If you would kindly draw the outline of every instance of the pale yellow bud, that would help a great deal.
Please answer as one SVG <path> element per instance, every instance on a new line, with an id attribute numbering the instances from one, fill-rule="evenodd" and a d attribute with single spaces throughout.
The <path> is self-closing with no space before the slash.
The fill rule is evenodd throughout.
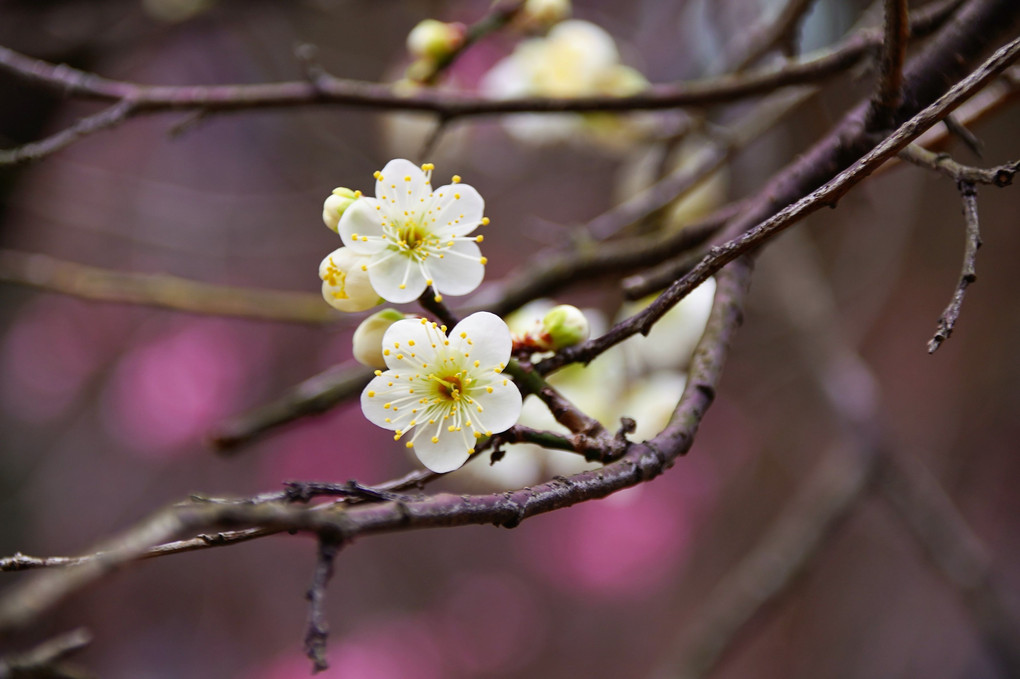
<path id="1" fill-rule="evenodd" d="M 396 321 L 404 319 L 405 315 L 394 309 L 387 308 L 379 311 L 366 318 L 358 327 L 353 336 L 353 356 L 359 362 L 369 367 L 383 369 L 387 367 L 383 358 L 382 347 L 383 336 L 388 328 Z"/>
<path id="2" fill-rule="evenodd" d="M 544 332 L 549 338 L 549 348 L 555 350 L 579 344 L 587 340 L 590 332 L 588 320 L 580 309 L 571 305 L 558 305 L 550 310 L 543 319 L 542 324 Z"/>
<path id="3" fill-rule="evenodd" d="M 366 266 L 371 262 L 371 256 L 355 254 L 349 248 L 341 247 L 326 257 L 320 264 L 319 275 L 322 280 L 322 294 L 327 303 L 340 311 L 351 312 L 363 311 L 378 305 L 382 300 L 371 284 Z"/>
<path id="4" fill-rule="evenodd" d="M 521 10 L 520 17 L 527 27 L 549 27 L 569 17 L 572 10 L 570 0 L 526 0 Z"/>
<path id="5" fill-rule="evenodd" d="M 337 232 L 340 219 L 346 210 L 360 195 L 360 193 L 347 188 L 339 187 L 334 189 L 329 197 L 324 201 L 322 217 L 324 222 L 332 231 Z"/>
<path id="6" fill-rule="evenodd" d="M 436 61 L 449 55 L 463 44 L 466 33 L 466 27 L 460 23 L 447 23 L 432 19 L 427 19 L 420 22 L 412 29 L 407 38 L 407 48 L 409 53 L 416 58 Z"/>

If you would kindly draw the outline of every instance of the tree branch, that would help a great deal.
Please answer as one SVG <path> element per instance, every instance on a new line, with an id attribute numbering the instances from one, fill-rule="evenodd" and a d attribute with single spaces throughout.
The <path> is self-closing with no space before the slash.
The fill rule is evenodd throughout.
<path id="1" fill-rule="evenodd" d="M 927 345 L 928 353 L 932 355 L 951 335 L 959 316 L 967 287 L 976 280 L 975 259 L 981 244 L 977 206 L 977 196 L 974 184 L 967 181 L 959 181 L 958 186 L 962 198 L 966 237 L 962 269 L 956 289 L 948 305 L 937 322 L 937 330 Z"/>
<path id="2" fill-rule="evenodd" d="M 368 109 L 431 112 L 448 121 L 458 118 L 525 112 L 572 112 L 661 110 L 733 102 L 788 86 L 818 82 L 855 66 L 883 41 L 881 31 L 863 30 L 844 40 L 840 45 L 774 69 L 670 85 L 653 86 L 636 95 L 625 97 L 598 96 L 564 99 L 534 97 L 497 100 L 425 89 L 409 96 L 388 85 L 341 79 L 322 73 L 312 80 L 245 85 L 189 86 L 151 86 L 107 79 L 63 65 L 55 65 L 0 47 L 0 69 L 30 84 L 68 96 L 117 102 L 125 106 L 124 118 L 169 111 L 228 112 L 261 108 L 285 108 L 329 104 Z M 958 0 L 948 0 L 915 12 L 910 35 L 919 38 L 936 29 L 951 13 Z M 44 157 L 40 149 L 27 146 L 5 151 L 7 164 Z"/>
<path id="3" fill-rule="evenodd" d="M 185 312 L 289 323 L 321 324 L 337 321 L 340 315 L 324 304 L 319 294 L 216 285 L 163 274 L 148 274 L 121 272 L 65 261 L 42 254 L 32 254 L 9 250 L 0 250 L 0 282 L 22 285 L 96 301 L 145 305 Z"/>
<path id="4" fill-rule="evenodd" d="M 565 349 L 535 366 L 543 374 L 570 363 L 588 362 L 612 346 L 637 333 L 647 333 L 656 321 L 691 291 L 729 262 L 753 250 L 809 214 L 826 205 L 832 206 L 848 191 L 926 130 L 942 119 L 1020 57 L 1020 37 L 1001 48 L 977 69 L 935 102 L 922 110 L 854 163 L 818 188 L 725 244 L 712 248 L 693 270 L 672 285 L 645 309 L 615 326 L 609 332 L 582 345 Z M 767 197 L 763 207 L 730 228 L 738 228 L 750 218 L 755 219 L 760 212 L 767 211 L 780 197 L 774 191 L 779 182 L 795 180 L 800 184 L 831 170 L 830 159 L 818 156 L 838 153 L 863 143 L 866 134 L 858 122 L 862 112 L 859 106 L 831 136 L 789 168 L 774 182 L 767 186 L 759 195 Z M 838 132 L 847 127 L 858 129 L 858 140 L 846 139 Z M 809 167 L 810 175 L 799 174 Z"/>
<path id="5" fill-rule="evenodd" d="M 880 75 L 876 93 L 872 100 L 867 119 L 867 127 L 871 130 L 886 130 L 894 124 L 896 112 L 903 100 L 903 70 L 909 33 L 908 5 L 907 0 L 884 0 L 884 38 L 883 42 Z"/>

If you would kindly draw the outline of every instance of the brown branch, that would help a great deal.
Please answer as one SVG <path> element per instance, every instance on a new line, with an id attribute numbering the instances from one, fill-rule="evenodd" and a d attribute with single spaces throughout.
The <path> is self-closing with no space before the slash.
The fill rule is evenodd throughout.
<path id="1" fill-rule="evenodd" d="M 903 68 L 909 35 L 908 0 L 884 0 L 884 36 L 879 80 L 876 93 L 872 100 L 867 119 L 867 127 L 871 130 L 885 130 L 895 124 L 895 114 L 903 100 Z"/>
<path id="2" fill-rule="evenodd" d="M 801 22 L 816 0 L 788 0 L 776 18 L 762 25 L 753 27 L 742 40 L 743 45 L 740 56 L 734 59 L 733 71 L 743 71 L 774 49 L 781 49 L 786 55 L 791 56 Z"/>
<path id="3" fill-rule="evenodd" d="M 78 629 L 52 638 L 25 652 L 0 657 L 0 679 L 83 679 L 88 675 L 61 665 L 62 660 L 88 646 L 92 640 L 91 634 L 86 629 Z"/>
<path id="4" fill-rule="evenodd" d="M 985 184 L 1000 187 L 1010 186 L 1014 177 L 1020 169 L 1020 161 L 1012 161 L 999 166 L 987 169 L 976 168 L 958 163 L 947 153 L 935 153 L 916 144 L 912 144 L 901 150 L 899 157 L 917 165 L 940 173 L 957 182 L 963 182 L 971 184 Z"/>
<path id="5" fill-rule="evenodd" d="M 307 628 L 305 639 L 305 650 L 307 657 L 313 662 L 313 673 L 325 671 L 330 667 L 326 657 L 326 645 L 329 633 L 329 628 L 325 612 L 325 591 L 332 576 L 335 558 L 342 544 L 342 540 L 330 539 L 320 534 L 317 563 L 312 583 L 306 593 L 306 598 L 309 602 L 309 610 Z"/>
<path id="6" fill-rule="evenodd" d="M 994 571 L 989 553 L 929 470 L 914 457 L 905 455 L 890 455 L 881 468 L 879 478 L 880 487 L 886 500 L 902 518 L 930 562 L 959 594 L 1004 676 L 1020 677 L 1020 617 L 1017 598 Z"/>
<path id="7" fill-rule="evenodd" d="M 983 143 L 978 137 L 959 121 L 954 114 L 946 117 L 943 122 L 947 130 L 959 139 L 979 158 L 983 157 L 983 151 L 984 147 Z"/>
<path id="8" fill-rule="evenodd" d="M 791 336 L 798 344 L 793 355 L 806 359 L 819 392 L 841 425 L 851 450 L 877 450 L 880 454 L 869 456 L 877 488 L 903 520 L 933 566 L 961 596 L 991 653 L 1007 677 L 1020 675 L 1020 620 L 1010 606 L 1010 593 L 995 576 L 987 551 L 928 469 L 914 456 L 897 451 L 889 445 L 882 430 L 878 380 L 850 343 L 839 321 L 836 300 L 816 261 L 799 245 L 801 239 L 790 239 L 784 247 L 787 256 L 783 266 L 772 269 L 777 282 L 776 298 L 783 306 L 792 330 Z"/>
<path id="9" fill-rule="evenodd" d="M 324 413 L 342 401 L 360 392 L 372 378 L 372 370 L 353 362 L 348 362 L 311 377 L 292 388 L 274 401 L 220 423 L 209 435 L 209 440 L 218 451 L 228 453 L 257 436 L 277 427 L 305 416 Z"/>
<path id="10" fill-rule="evenodd" d="M 434 84 L 441 75 L 460 58 L 466 50 L 483 38 L 507 26 L 520 12 L 524 5 L 524 0 L 516 0 L 512 2 L 495 3 L 490 12 L 481 19 L 467 27 L 463 42 L 456 49 L 452 50 L 432 65 L 429 71 L 421 74 L 421 81 L 427 84 Z"/>
<path id="11" fill-rule="evenodd" d="M 588 362 L 612 346 L 639 332 L 647 333 L 657 320 L 691 291 L 726 264 L 751 251 L 803 218 L 826 205 L 833 206 L 844 194 L 905 147 L 927 129 L 942 119 L 1020 57 L 1020 37 L 1001 48 L 977 69 L 950 89 L 947 93 L 915 115 L 857 161 L 815 190 L 733 239 L 712 249 L 691 272 L 672 285 L 644 310 L 618 324 L 604 335 L 579 346 L 566 349 L 535 366 L 544 374 L 572 362 Z M 862 112 L 859 106 L 831 136 L 785 171 L 781 177 L 763 189 L 760 195 L 768 196 L 762 210 L 771 210 L 771 205 L 780 197 L 774 194 L 776 184 L 793 180 L 801 183 L 832 169 L 823 154 L 843 153 L 866 141 L 867 134 L 859 122 Z M 858 140 L 846 139 L 840 133 L 844 127 L 858 129 Z M 740 228 L 747 219 L 755 219 L 758 212 L 752 212 L 748 217 L 735 223 L 734 228 Z M 812 168 L 809 176 L 799 174 L 807 168 Z"/>
<path id="12" fill-rule="evenodd" d="M 973 183 L 961 179 L 958 185 L 962 200 L 966 236 L 962 269 L 957 286 L 949 303 L 938 320 L 936 332 L 927 344 L 928 353 L 932 355 L 951 335 L 959 316 L 967 287 L 977 279 L 975 264 L 977 252 L 981 245 L 976 189 Z"/>
<path id="13" fill-rule="evenodd" d="M 135 113 L 133 102 L 128 99 L 122 99 L 111 106 L 95 114 L 80 119 L 69 127 L 41 140 L 10 149 L 0 149 L 0 166 L 21 164 L 37 160 L 61 150 L 90 135 L 116 126 L 124 122 Z"/>
<path id="14" fill-rule="evenodd" d="M 127 108 L 126 118 L 168 111 L 231 112 L 261 108 L 285 108 L 315 105 L 340 105 L 356 108 L 431 112 L 447 119 L 525 112 L 583 112 L 604 111 L 627 112 L 719 104 L 765 94 L 782 87 L 819 82 L 855 66 L 883 41 L 881 31 L 861 30 L 838 45 L 815 56 L 772 69 L 671 85 L 653 86 L 629 98 L 599 96 L 565 99 L 535 97 L 498 100 L 424 89 L 410 96 L 387 85 L 335 78 L 324 73 L 312 80 L 244 85 L 190 86 L 151 86 L 107 79 L 63 65 L 55 65 L 0 47 L 0 71 L 5 71 L 33 85 L 68 96 L 124 103 Z M 949 15 L 957 2 L 952 0 L 916 11 L 911 22 L 911 35 L 919 38 L 935 30 Z M 8 163 L 24 158 L 26 147 L 7 150 Z M 37 150 L 30 154 L 32 159 L 43 157 Z"/>
<path id="15" fill-rule="evenodd" d="M 320 294 L 215 285 L 164 274 L 148 274 L 121 272 L 65 261 L 42 254 L 33 254 L 10 250 L 0 250 L 0 282 L 22 285 L 96 301 L 145 305 L 192 313 L 237 317 L 278 322 L 322 324 L 336 321 L 340 315 L 324 304 Z"/>
<path id="16" fill-rule="evenodd" d="M 32 620 L 72 592 L 109 573 L 124 564 L 149 555 L 149 551 L 179 533 L 222 527 L 233 529 L 250 528 L 273 532 L 301 531 L 343 539 L 402 530 L 480 524 L 514 527 L 528 517 L 608 495 L 658 476 L 688 450 L 715 391 L 730 343 L 741 317 L 750 271 L 744 262 L 737 262 L 720 273 L 714 306 L 691 368 L 688 386 L 677 407 L 668 436 L 655 438 L 654 445 L 630 444 L 624 457 L 599 469 L 515 491 L 486 495 L 453 495 L 445 493 L 400 501 L 306 507 L 278 502 L 190 502 L 165 509 L 98 548 L 90 559 L 70 568 L 39 573 L 9 589 L 0 601 L 0 630 L 11 629 Z M 417 478 L 429 476 L 415 471 Z"/>
<path id="17" fill-rule="evenodd" d="M 829 452 L 796 493 L 749 553 L 717 583 L 690 625 L 669 646 L 669 655 L 650 676 L 655 678 L 692 679 L 708 676 L 741 631 L 770 604 L 789 591 L 814 558 L 826 544 L 868 489 L 873 467 L 869 459 L 853 451 L 837 450 Z"/>

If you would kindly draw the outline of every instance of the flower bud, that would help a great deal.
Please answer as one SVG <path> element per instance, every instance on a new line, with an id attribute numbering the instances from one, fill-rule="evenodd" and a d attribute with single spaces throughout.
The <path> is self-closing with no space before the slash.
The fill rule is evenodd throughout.
<path id="1" fill-rule="evenodd" d="M 437 61 L 449 55 L 463 44 L 466 33 L 466 27 L 460 23 L 447 23 L 432 19 L 426 19 L 417 24 L 407 36 L 407 48 L 409 53 L 416 58 Z"/>
<path id="2" fill-rule="evenodd" d="M 382 343 L 385 332 L 394 322 L 405 318 L 404 314 L 394 309 L 387 308 L 373 314 L 364 320 L 355 331 L 353 337 L 353 356 L 359 362 L 369 367 L 383 369 L 387 368 L 382 353 Z"/>
<path id="3" fill-rule="evenodd" d="M 581 310 L 571 305 L 558 305 L 550 310 L 544 317 L 542 321 L 543 332 L 549 337 L 549 349 L 556 350 L 582 343 L 588 339 L 590 331 L 588 321 Z"/>
<path id="4" fill-rule="evenodd" d="M 370 283 L 367 266 L 372 261 L 370 256 L 357 254 L 342 246 L 330 254 L 320 264 L 319 275 L 322 280 L 322 294 L 327 303 L 340 311 L 355 312 L 369 309 L 379 304 L 382 300 Z"/>
<path id="5" fill-rule="evenodd" d="M 328 196 L 323 205 L 323 220 L 327 227 L 336 233 L 338 230 L 338 224 L 342 215 L 346 210 L 361 194 L 357 191 L 342 187 L 338 187 L 333 190 L 330 196 Z"/>
<path id="6" fill-rule="evenodd" d="M 571 0 L 526 0 L 520 12 L 520 21 L 528 28 L 547 28 L 569 17 L 571 13 Z"/>

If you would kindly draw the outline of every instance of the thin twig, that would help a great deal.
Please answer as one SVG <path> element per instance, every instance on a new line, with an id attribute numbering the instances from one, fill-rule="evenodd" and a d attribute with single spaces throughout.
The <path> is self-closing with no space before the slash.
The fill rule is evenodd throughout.
<path id="1" fill-rule="evenodd" d="M 895 113 L 902 103 L 903 97 L 903 70 L 909 33 L 908 0 L 884 0 L 884 35 L 880 73 L 876 92 L 872 100 L 867 120 L 867 127 L 872 130 L 880 130 L 887 129 L 895 124 Z"/>
<path id="2" fill-rule="evenodd" d="M 257 436 L 277 427 L 308 415 L 320 414 L 329 410 L 337 404 L 361 391 L 372 378 L 372 370 L 354 362 L 348 362 L 311 377 L 292 388 L 274 401 L 220 423 L 209 435 L 209 439 L 219 452 L 231 453 L 237 448 Z"/>
<path id="3" fill-rule="evenodd" d="M 305 651 L 307 656 L 313 663 L 313 674 L 324 671 L 330 667 L 326 657 L 326 645 L 329 633 L 329 627 L 325 612 L 325 599 L 326 589 L 332 576 L 335 558 L 342 544 L 342 540 L 328 538 L 320 535 L 318 551 L 317 563 L 312 583 L 306 593 L 306 598 L 309 602 L 309 608 L 307 628 L 305 639 Z"/>
<path id="4" fill-rule="evenodd" d="M 879 486 L 886 500 L 902 518 L 931 564 L 957 591 L 1004 676 L 1020 677 L 1020 617 L 1016 595 L 994 571 L 991 558 L 986 547 L 974 533 L 950 498 L 929 470 L 913 456 L 895 454 L 887 457 L 879 475 Z"/>
<path id="5" fill-rule="evenodd" d="M 52 638 L 25 652 L 0 657 L 0 679 L 28 679 L 32 677 L 43 679 L 83 679 L 86 675 L 78 671 L 67 668 L 61 665 L 62 660 L 88 646 L 92 640 L 92 636 L 86 629 L 80 628 Z"/>
<path id="6" fill-rule="evenodd" d="M 855 66 L 883 41 L 881 31 L 863 29 L 834 47 L 777 68 L 670 85 L 653 86 L 629 97 L 534 98 L 496 100 L 427 89 L 408 95 L 388 85 L 335 78 L 324 74 L 313 82 L 307 80 L 249 85 L 185 86 L 151 86 L 107 79 L 63 65 L 55 65 L 0 47 L 0 69 L 35 85 L 67 96 L 112 101 L 126 107 L 125 117 L 172 111 L 229 112 L 262 108 L 284 108 L 304 106 L 341 105 L 357 108 L 432 112 L 448 119 L 525 112 L 573 112 L 659 110 L 724 103 L 768 93 L 779 88 L 819 82 Z M 936 29 L 949 15 L 958 0 L 949 0 L 914 12 L 910 35 L 918 38 Z M 4 152 L 6 164 L 44 157 L 45 153 L 28 145 Z M 74 141 L 74 126 L 65 131 L 72 136 L 66 142 Z"/>
<path id="7" fill-rule="evenodd" d="M 788 0 L 777 17 L 763 25 L 753 27 L 742 41 L 741 55 L 734 60 L 732 71 L 743 71 L 774 49 L 780 49 L 788 56 L 792 56 L 793 49 L 802 20 L 816 0 Z"/>
<path id="8" fill-rule="evenodd" d="M 903 159 L 922 167 L 936 171 L 957 182 L 966 182 L 972 184 L 985 184 L 1000 187 L 1010 186 L 1014 177 L 1020 169 L 1020 161 L 1012 161 L 999 166 L 987 169 L 976 168 L 958 163 L 947 153 L 935 153 L 916 144 L 911 144 L 902 150 L 898 156 Z"/>
<path id="9" fill-rule="evenodd" d="M 37 160 L 61 150 L 90 135 L 116 126 L 124 122 L 136 112 L 132 100 L 124 98 L 113 105 L 93 115 L 80 119 L 69 127 L 41 140 L 10 149 L 0 149 L 0 166 L 21 164 Z M 0 47 L 0 52 L 5 48 Z"/>
<path id="10" fill-rule="evenodd" d="M 0 249 L 0 282 L 22 285 L 96 301 L 145 305 L 185 312 L 279 322 L 313 324 L 335 322 L 340 316 L 324 303 L 319 294 L 216 285 L 164 274 L 148 274 L 121 272 L 62 260 L 45 255 Z"/>
<path id="11" fill-rule="evenodd" d="M 524 5 L 524 0 L 514 0 L 510 2 L 496 2 L 488 14 L 478 21 L 467 27 L 463 42 L 434 63 L 428 72 L 421 74 L 421 81 L 427 84 L 432 84 L 458 60 L 466 50 L 483 38 L 507 26 L 520 12 Z"/>
<path id="12" fill-rule="evenodd" d="M 435 292 L 436 291 L 430 286 L 425 289 L 417 302 L 427 311 L 431 313 L 444 325 L 450 329 L 456 326 L 459 320 L 450 310 L 443 301 L 443 298 Z"/>
<path id="13" fill-rule="evenodd" d="M 656 477 L 689 449 L 696 431 L 712 400 L 733 335 L 740 321 L 749 279 L 749 268 L 741 261 L 720 272 L 714 306 L 690 370 L 688 386 L 680 400 L 668 433 L 647 444 L 630 444 L 624 457 L 601 468 L 515 491 L 485 495 L 454 495 L 442 493 L 403 501 L 363 503 L 352 505 L 307 507 L 284 502 L 232 503 L 190 502 L 166 508 L 95 550 L 91 558 L 75 567 L 39 573 L 9 589 L 0 601 L 0 631 L 28 623 L 69 594 L 131 561 L 148 556 L 149 550 L 180 533 L 222 526 L 245 526 L 273 532 L 298 531 L 350 539 L 360 536 L 403 530 L 481 524 L 514 527 L 528 517 L 608 495 Z"/>
<path id="14" fill-rule="evenodd" d="M 1004 669 L 1004 676 L 1020 676 L 1020 622 L 1012 605 L 1010 594 L 994 574 L 988 552 L 926 466 L 917 457 L 891 447 L 880 423 L 883 412 L 879 402 L 879 381 L 851 344 L 838 318 L 836 299 L 815 258 L 809 256 L 796 238 L 786 242 L 784 265 L 773 269 L 777 284 L 776 298 L 784 307 L 793 331 L 790 336 L 799 343 L 794 354 L 808 360 L 820 394 L 842 426 L 852 450 L 877 449 L 882 453 L 871 458 L 876 487 L 901 517 L 932 565 L 960 595 L 997 663 Z"/>
<path id="15" fill-rule="evenodd" d="M 612 346 L 637 333 L 647 333 L 657 320 L 691 291 L 729 262 L 754 249 L 803 218 L 826 205 L 832 206 L 847 192 L 925 131 L 944 117 L 1020 57 L 1020 38 L 1016 38 L 998 50 L 975 71 L 952 87 L 948 92 L 909 120 L 853 164 L 815 190 L 739 236 L 711 250 L 691 272 L 673 284 L 645 309 L 618 324 L 607 333 L 584 344 L 566 349 L 536 365 L 536 369 L 544 374 L 570 363 L 579 362 L 586 363 Z"/>
<path id="16" fill-rule="evenodd" d="M 984 144 L 979 138 L 957 119 L 956 115 L 949 115 L 943 122 L 947 129 L 958 138 L 979 158 L 983 157 Z"/>
<path id="17" fill-rule="evenodd" d="M 936 332 L 927 344 L 928 353 L 932 355 L 951 335 L 959 316 L 967 287 L 977 279 L 975 265 L 977 252 L 981 245 L 975 184 L 962 179 L 958 184 L 962 200 L 966 236 L 962 269 L 957 286 L 949 303 L 938 320 Z"/>
<path id="18" fill-rule="evenodd" d="M 818 467 L 801 486 L 754 547 L 714 588 L 690 625 L 669 646 L 669 654 L 650 675 L 648 679 L 695 679 L 708 676 L 739 632 L 770 603 L 788 591 L 835 532 L 868 488 L 872 466 L 868 458 L 847 450 L 835 450 L 828 453 Z"/>

